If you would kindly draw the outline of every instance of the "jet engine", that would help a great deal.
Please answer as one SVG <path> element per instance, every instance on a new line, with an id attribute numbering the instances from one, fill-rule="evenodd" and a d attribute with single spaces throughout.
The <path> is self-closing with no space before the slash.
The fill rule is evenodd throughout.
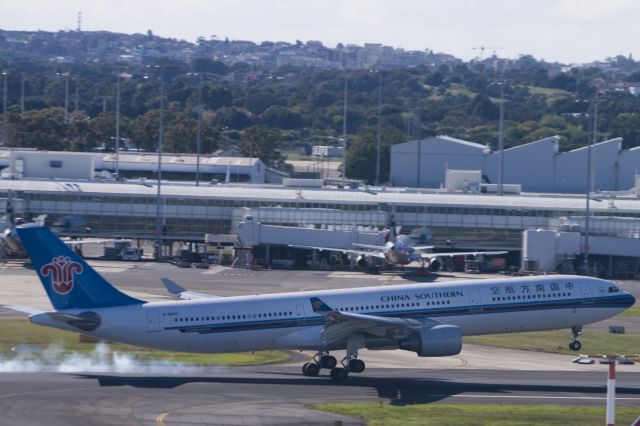
<path id="1" fill-rule="evenodd" d="M 416 352 L 420 357 L 434 357 L 455 355 L 460 353 L 462 345 L 462 334 L 459 326 L 449 325 L 439 325 L 429 328 L 425 327 L 414 332 L 406 339 L 401 340 L 399 344 L 400 349 Z"/>
<path id="2" fill-rule="evenodd" d="M 368 266 L 367 260 L 366 256 L 362 255 L 359 255 L 356 260 L 357 265 L 362 268 L 367 268 Z"/>
<path id="3" fill-rule="evenodd" d="M 442 269 L 444 262 L 442 258 L 440 257 L 434 257 L 429 260 L 428 267 L 429 271 L 434 272 L 436 272 Z"/>
<path id="4" fill-rule="evenodd" d="M 11 229 L 7 228 L 2 235 L 1 242 L 5 247 L 5 252 L 16 255 L 23 253 L 22 245 L 15 229 Z"/>

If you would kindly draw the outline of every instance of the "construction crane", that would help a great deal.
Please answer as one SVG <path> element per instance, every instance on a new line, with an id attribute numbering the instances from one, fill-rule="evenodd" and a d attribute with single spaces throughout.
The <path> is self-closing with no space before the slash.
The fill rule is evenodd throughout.
<path id="1" fill-rule="evenodd" d="M 496 56 L 496 50 L 499 50 L 506 49 L 505 47 L 493 46 L 480 46 L 478 47 L 472 47 L 473 50 L 479 50 L 480 52 L 480 61 L 482 61 L 484 57 L 484 51 L 487 49 L 492 49 L 493 51 L 493 56 Z"/>

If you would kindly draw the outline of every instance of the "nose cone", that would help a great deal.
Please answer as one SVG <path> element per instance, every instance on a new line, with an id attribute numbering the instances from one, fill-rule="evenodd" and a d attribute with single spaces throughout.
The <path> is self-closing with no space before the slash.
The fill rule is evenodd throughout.
<path id="1" fill-rule="evenodd" d="M 627 293 L 625 296 L 625 305 L 627 308 L 632 306 L 636 303 L 636 299 L 635 296 L 630 293 Z"/>

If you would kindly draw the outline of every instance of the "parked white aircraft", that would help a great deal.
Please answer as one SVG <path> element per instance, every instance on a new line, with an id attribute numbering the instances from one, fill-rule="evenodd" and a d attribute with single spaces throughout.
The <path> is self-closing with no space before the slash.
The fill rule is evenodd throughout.
<path id="1" fill-rule="evenodd" d="M 357 256 L 357 263 L 360 267 L 375 271 L 374 263 L 369 259 L 383 259 L 387 264 L 394 265 L 407 265 L 415 261 L 421 262 L 423 267 L 427 267 L 432 272 L 436 272 L 440 270 L 444 264 L 444 258 L 454 256 L 466 256 L 493 255 L 506 254 L 506 251 L 483 251 L 463 252 L 423 253 L 422 250 L 431 250 L 435 246 L 414 246 L 413 241 L 408 235 L 400 235 L 392 241 L 389 241 L 382 245 L 353 244 L 354 249 L 342 249 L 325 247 L 292 245 L 293 248 L 312 249 L 323 251 L 334 251 Z"/>
<path id="2" fill-rule="evenodd" d="M 345 380 L 349 373 L 362 373 L 366 365 L 357 355 L 361 348 L 409 350 L 423 357 L 457 355 L 461 349 L 463 336 L 495 333 L 570 328 L 572 332 L 571 349 L 581 349 L 577 338 L 583 325 L 602 320 L 618 314 L 635 303 L 635 298 L 612 283 L 601 279 L 575 276 L 543 276 L 446 283 L 436 283 L 249 296 L 225 297 L 151 303 L 136 299 L 117 290 L 45 227 L 28 227 L 17 231 L 55 309 L 47 312 L 24 308 L 32 323 L 78 332 L 98 338 L 164 350 L 209 353 L 280 349 L 312 350 L 317 352 L 313 361 L 303 365 L 303 374 L 316 377 L 322 368 L 330 369 L 330 377 L 337 381 Z M 330 351 L 345 350 L 346 354 L 340 365 Z"/>

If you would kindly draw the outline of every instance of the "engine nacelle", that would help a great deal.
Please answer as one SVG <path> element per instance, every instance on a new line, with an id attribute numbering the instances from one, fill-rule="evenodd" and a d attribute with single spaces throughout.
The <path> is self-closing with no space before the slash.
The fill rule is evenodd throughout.
<path id="1" fill-rule="evenodd" d="M 399 347 L 404 350 L 413 351 L 417 353 L 419 357 L 434 357 L 455 355 L 461 352 L 462 344 L 462 334 L 459 326 L 449 325 L 438 325 L 430 328 L 425 327 L 413 333 L 406 339 L 400 341 Z"/>
<path id="2" fill-rule="evenodd" d="M 435 258 L 431 258 L 428 265 L 428 269 L 432 272 L 437 272 L 442 269 L 444 262 L 442 258 L 440 257 L 433 257 Z"/>
<path id="3" fill-rule="evenodd" d="M 368 265 L 366 257 L 363 255 L 359 255 L 356 260 L 357 265 L 362 268 L 366 268 Z"/>

